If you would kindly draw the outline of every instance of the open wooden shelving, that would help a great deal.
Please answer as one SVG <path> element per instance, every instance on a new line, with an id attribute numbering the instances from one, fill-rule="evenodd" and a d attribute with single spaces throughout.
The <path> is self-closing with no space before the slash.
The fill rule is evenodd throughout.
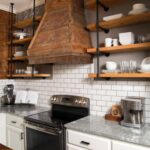
<path id="1" fill-rule="evenodd" d="M 101 4 L 102 3 L 107 6 L 111 6 L 116 5 L 118 4 L 127 2 L 127 0 L 101 0 Z M 95 9 L 96 7 L 96 0 L 85 0 L 85 4 L 86 2 L 85 6 L 86 8 L 91 9 Z"/>
<path id="2" fill-rule="evenodd" d="M 103 74 L 99 74 L 99 77 L 102 78 L 150 78 L 150 73 L 107 73 Z M 92 74 L 92 73 L 88 75 L 89 78 L 96 78 L 97 76 L 98 75 L 93 73 L 94 74 Z"/>
<path id="3" fill-rule="evenodd" d="M 30 26 L 33 24 L 33 19 L 25 19 L 27 20 L 20 21 L 14 24 L 13 27 L 20 29 Z M 36 18 L 35 16 L 35 21 L 40 22 L 42 18 L 42 16 L 37 16 Z"/>
<path id="4" fill-rule="evenodd" d="M 29 43 L 32 39 L 32 37 L 26 37 L 28 38 L 20 39 L 13 40 L 12 44 L 24 44 Z M 11 43 L 12 42 L 8 42 L 9 46 Z"/>
<path id="5" fill-rule="evenodd" d="M 8 75 L 8 77 L 17 78 L 30 78 L 34 77 L 37 78 L 47 78 L 52 76 L 49 74 L 34 74 L 32 77 L 32 74 L 13 74 L 12 76 Z"/>
<path id="6" fill-rule="evenodd" d="M 136 44 L 124 45 L 119 46 L 107 47 L 103 47 L 99 48 L 100 53 L 101 52 L 108 53 L 119 53 L 117 52 L 121 53 L 126 52 L 143 51 L 146 50 L 150 50 L 150 42 L 146 42 L 148 43 L 140 43 Z M 87 52 L 91 54 L 96 54 L 96 48 L 91 48 L 87 49 Z"/>
<path id="7" fill-rule="evenodd" d="M 100 27 L 104 28 L 105 29 L 110 29 L 120 27 L 122 27 L 135 24 L 140 24 L 148 22 L 150 22 L 150 12 L 145 12 L 147 13 L 144 13 L 136 15 L 131 15 L 122 17 L 122 18 L 109 21 L 100 21 L 99 23 Z M 96 24 L 94 23 L 87 25 L 87 29 L 91 31 L 96 31 Z"/>

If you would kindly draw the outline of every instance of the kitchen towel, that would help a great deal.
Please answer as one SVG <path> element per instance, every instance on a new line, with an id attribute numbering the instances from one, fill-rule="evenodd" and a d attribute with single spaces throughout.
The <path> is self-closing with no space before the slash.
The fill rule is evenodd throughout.
<path id="1" fill-rule="evenodd" d="M 26 103 L 27 91 L 23 90 L 18 91 L 16 92 L 16 96 L 15 103 Z"/>
<path id="2" fill-rule="evenodd" d="M 35 104 L 36 105 L 38 101 L 38 99 L 39 93 L 35 91 L 27 91 L 26 103 Z"/>

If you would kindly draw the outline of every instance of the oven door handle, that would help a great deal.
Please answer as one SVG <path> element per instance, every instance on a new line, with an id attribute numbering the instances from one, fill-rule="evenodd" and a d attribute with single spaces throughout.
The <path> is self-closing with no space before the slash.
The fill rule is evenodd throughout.
<path id="1" fill-rule="evenodd" d="M 62 130 L 56 131 L 52 129 L 47 129 L 34 125 L 32 125 L 25 123 L 25 128 L 29 128 L 39 131 L 52 135 L 56 135 L 54 136 L 61 134 L 62 132 Z"/>

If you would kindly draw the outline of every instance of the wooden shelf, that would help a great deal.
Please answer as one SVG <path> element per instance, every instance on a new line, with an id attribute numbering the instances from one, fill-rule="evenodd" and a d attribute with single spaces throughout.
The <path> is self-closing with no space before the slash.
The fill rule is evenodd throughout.
<path id="1" fill-rule="evenodd" d="M 108 73 L 104 74 L 99 74 L 99 77 L 104 78 L 150 78 L 150 73 Z M 88 77 L 91 78 L 96 78 L 97 76 L 97 74 L 89 74 Z"/>
<path id="2" fill-rule="evenodd" d="M 108 21 L 102 21 L 98 24 L 103 28 L 106 29 L 110 29 L 120 27 L 126 26 L 130 25 L 143 23 L 150 22 L 150 12 L 146 12 L 146 13 L 135 15 L 125 16 L 119 19 Z M 94 23 L 87 25 L 87 29 L 89 29 L 91 31 L 96 31 L 96 24 Z"/>
<path id="3" fill-rule="evenodd" d="M 12 61 L 23 61 L 28 60 L 28 56 L 20 56 L 18 57 L 14 57 L 13 56 Z M 10 61 L 11 61 L 11 58 L 7 59 Z"/>
<path id="4" fill-rule="evenodd" d="M 14 27 L 17 28 L 21 29 L 32 25 L 33 21 L 33 19 L 25 19 L 27 20 L 20 21 L 14 24 Z M 35 21 L 40 22 L 42 18 L 42 16 L 37 16 L 35 19 Z"/>
<path id="5" fill-rule="evenodd" d="M 119 53 L 127 52 L 142 51 L 146 50 L 150 50 L 150 42 L 146 42 L 148 43 L 141 43 L 128 45 L 124 45 L 111 47 L 103 47 L 99 48 L 100 53 L 101 52 L 108 53 L 116 53 L 121 52 Z M 87 49 L 87 52 L 91 54 L 96 54 L 96 48 L 89 48 L 91 49 Z"/>
<path id="6" fill-rule="evenodd" d="M 32 74 L 13 74 L 12 77 L 15 78 L 32 78 L 32 76 Z M 34 74 L 34 76 L 33 77 L 38 78 L 46 78 L 51 77 L 51 74 Z M 12 76 L 8 75 L 6 76 L 10 77 Z"/>
<path id="7" fill-rule="evenodd" d="M 102 3 L 107 6 L 111 6 L 116 5 L 120 3 L 124 3 L 128 1 L 126 0 L 101 0 Z M 91 9 L 95 9 L 96 7 L 96 0 L 87 0 L 85 1 L 86 5 L 85 3 L 86 8 Z"/>
<path id="8" fill-rule="evenodd" d="M 13 40 L 13 44 L 24 44 L 29 43 L 32 39 L 32 37 L 26 37 L 28 38 L 21 39 Z M 8 42 L 9 45 L 12 43 Z"/>

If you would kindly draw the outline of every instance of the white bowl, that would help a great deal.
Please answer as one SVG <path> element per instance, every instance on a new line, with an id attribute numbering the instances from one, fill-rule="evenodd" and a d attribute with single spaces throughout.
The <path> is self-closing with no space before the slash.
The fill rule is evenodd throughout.
<path id="1" fill-rule="evenodd" d="M 144 13 L 150 10 L 147 8 L 143 8 L 145 9 L 141 9 L 131 10 L 129 13 L 129 15 L 135 15 Z"/>
<path id="2" fill-rule="evenodd" d="M 141 65 L 141 70 L 144 71 L 150 71 L 150 64 L 145 64 Z"/>
<path id="3" fill-rule="evenodd" d="M 106 69 L 110 71 L 116 70 L 117 68 L 117 63 L 115 62 L 106 62 Z"/>
<path id="4" fill-rule="evenodd" d="M 142 3 L 137 3 L 133 5 L 133 6 L 134 11 L 136 9 L 145 9 L 146 7 L 146 5 Z"/>
<path id="5" fill-rule="evenodd" d="M 130 32 L 126 32 L 124 33 L 119 33 L 119 40 L 121 44 L 121 45 L 125 45 L 134 44 L 135 42 L 135 37 L 134 33 Z"/>

